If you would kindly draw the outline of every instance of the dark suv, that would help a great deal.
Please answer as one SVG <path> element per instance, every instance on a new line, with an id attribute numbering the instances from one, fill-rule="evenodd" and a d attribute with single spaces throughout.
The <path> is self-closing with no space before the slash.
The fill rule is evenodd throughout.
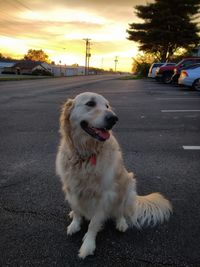
<path id="1" fill-rule="evenodd" d="M 171 79 L 174 73 L 174 72 L 178 72 L 185 67 L 195 64 L 200 63 L 200 57 L 190 57 L 192 58 L 187 58 L 183 59 L 178 63 L 174 66 L 161 66 L 158 70 L 157 68 L 156 76 L 157 77 L 155 77 L 157 81 L 161 81 L 167 84 L 170 83 L 171 83 L 172 79 Z"/>

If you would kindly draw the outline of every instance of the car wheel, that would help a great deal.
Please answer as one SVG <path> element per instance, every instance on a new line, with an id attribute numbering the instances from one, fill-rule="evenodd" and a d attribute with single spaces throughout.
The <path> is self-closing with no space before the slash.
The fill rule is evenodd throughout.
<path id="1" fill-rule="evenodd" d="M 200 78 L 197 79 L 193 82 L 192 87 L 194 90 L 200 90 Z"/>
<path id="2" fill-rule="evenodd" d="M 163 76 L 163 82 L 166 84 L 170 84 L 172 82 L 171 77 L 173 76 L 169 73 L 165 73 Z"/>

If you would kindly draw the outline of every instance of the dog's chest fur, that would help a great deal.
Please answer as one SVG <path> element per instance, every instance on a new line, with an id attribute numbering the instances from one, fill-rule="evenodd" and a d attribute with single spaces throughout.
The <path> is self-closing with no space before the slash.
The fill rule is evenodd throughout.
<path id="1" fill-rule="evenodd" d="M 78 212 L 88 219 L 90 219 L 98 208 L 103 209 L 109 213 L 111 208 L 116 200 L 116 180 L 115 182 L 117 166 L 119 163 L 121 152 L 119 151 L 114 151 L 109 147 L 108 149 L 104 148 L 103 151 L 96 156 L 96 164 L 92 164 L 89 158 L 85 160 L 77 160 L 77 158 L 73 160 L 69 160 L 67 156 L 68 153 L 65 145 L 60 147 L 59 155 L 57 159 L 57 170 L 61 177 L 63 185 L 63 189 L 66 195 L 66 197 L 71 206 L 72 210 L 78 210 Z"/>
<path id="2" fill-rule="evenodd" d="M 101 154 L 96 160 L 96 165 L 92 165 L 90 161 L 81 162 L 76 165 L 69 166 L 69 171 L 70 175 L 66 177 L 67 187 L 67 197 L 69 202 L 75 210 L 78 209 L 80 213 L 84 215 L 86 218 L 90 219 L 98 207 L 105 210 L 112 206 L 110 202 L 115 202 L 116 190 L 114 181 L 115 169 L 114 164 L 109 164 L 108 162 L 102 167 Z"/>

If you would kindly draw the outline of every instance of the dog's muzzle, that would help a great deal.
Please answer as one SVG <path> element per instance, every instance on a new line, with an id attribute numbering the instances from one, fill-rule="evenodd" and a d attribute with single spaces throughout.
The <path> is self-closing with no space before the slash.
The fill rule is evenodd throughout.
<path id="1" fill-rule="evenodd" d="M 108 113 L 105 117 L 105 121 L 106 127 L 104 127 L 108 130 L 112 129 L 112 128 L 116 123 L 118 121 L 118 117 L 114 114 L 112 113 Z"/>
<path id="2" fill-rule="evenodd" d="M 109 130 L 111 130 L 114 125 L 115 125 L 118 120 L 118 118 L 114 113 L 109 111 L 105 116 L 103 125 L 99 128 L 94 127 L 89 125 L 87 121 L 81 121 L 80 125 L 82 129 L 86 132 L 92 137 L 100 141 L 104 141 L 108 139 L 109 139 L 110 135 Z"/>

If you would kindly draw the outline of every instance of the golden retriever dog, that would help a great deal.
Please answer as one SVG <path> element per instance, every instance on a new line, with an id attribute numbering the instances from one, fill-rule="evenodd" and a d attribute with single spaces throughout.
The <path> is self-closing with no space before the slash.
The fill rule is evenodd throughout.
<path id="1" fill-rule="evenodd" d="M 74 99 L 69 99 L 63 106 L 60 118 L 60 126 L 61 140 L 56 161 L 56 170 L 61 179 L 66 198 L 71 208 L 70 217 L 73 220 L 67 229 L 67 235 L 72 235 L 80 230 L 81 224 L 83 218 L 89 220 L 89 224 L 87 232 L 84 237 L 82 245 L 79 251 L 79 257 L 83 259 L 87 256 L 94 253 L 96 246 L 95 238 L 98 233 L 107 219 L 112 218 L 116 223 L 116 228 L 120 231 L 125 232 L 130 227 L 135 226 L 140 229 L 143 226 L 154 225 L 169 219 L 172 208 L 169 202 L 160 193 L 155 193 L 144 196 L 138 196 L 136 190 L 136 180 L 133 173 L 127 171 L 124 165 L 120 148 L 118 143 L 113 135 L 111 130 L 118 120 L 117 116 L 112 110 L 107 100 L 102 96 L 98 94 L 89 92 L 85 92 L 76 96 Z"/>

